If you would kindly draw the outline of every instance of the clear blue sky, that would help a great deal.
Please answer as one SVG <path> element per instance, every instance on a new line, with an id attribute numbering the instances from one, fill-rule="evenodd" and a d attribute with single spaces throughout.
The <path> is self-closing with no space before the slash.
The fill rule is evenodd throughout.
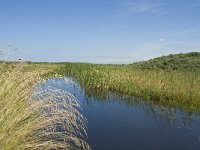
<path id="1" fill-rule="evenodd" d="M 10 59 L 17 59 L 21 58 L 25 60 L 38 61 L 61 61 L 82 62 L 105 63 L 130 63 L 134 61 L 144 60 L 155 57 L 172 53 L 196 51 L 200 51 L 200 0 L 0 0 L 0 50 L 8 50 L 11 52 L 6 56 Z"/>

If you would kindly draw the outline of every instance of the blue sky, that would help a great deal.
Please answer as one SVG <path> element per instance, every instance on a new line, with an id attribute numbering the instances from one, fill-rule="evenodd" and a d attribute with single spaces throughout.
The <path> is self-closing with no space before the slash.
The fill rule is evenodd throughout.
<path id="1" fill-rule="evenodd" d="M 188 52 L 193 51 L 200 51 L 200 0 L 0 0 L 0 50 L 7 53 L 5 57 L 14 60 L 21 58 L 25 60 L 38 61 L 55 61 L 105 63 L 130 63 L 134 61 L 138 61 L 172 53 Z"/>

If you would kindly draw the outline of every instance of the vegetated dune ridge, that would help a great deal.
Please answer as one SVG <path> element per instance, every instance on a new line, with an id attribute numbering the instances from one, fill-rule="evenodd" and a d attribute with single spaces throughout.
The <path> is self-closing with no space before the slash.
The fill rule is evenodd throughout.
<path id="1" fill-rule="evenodd" d="M 152 59 L 148 61 L 146 61 L 135 63 L 133 65 L 139 68 L 146 69 L 153 69 L 170 70 L 174 70 L 191 71 L 200 71 L 200 52 L 190 52 L 192 53 L 180 54 L 175 54 L 173 55 L 171 54 L 167 56 L 164 56 Z"/>

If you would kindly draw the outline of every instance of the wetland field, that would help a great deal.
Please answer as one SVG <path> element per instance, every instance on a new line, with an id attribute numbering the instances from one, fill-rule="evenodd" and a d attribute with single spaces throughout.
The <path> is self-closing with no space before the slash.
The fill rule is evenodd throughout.
<path id="1" fill-rule="evenodd" d="M 125 65 L 77 63 L 19 62 L 0 62 L 0 149 L 4 150 L 17 149 L 92 149 L 96 150 L 136 149 L 196 149 L 200 148 L 200 60 L 200 53 L 196 52 L 164 56 L 146 61 Z"/>

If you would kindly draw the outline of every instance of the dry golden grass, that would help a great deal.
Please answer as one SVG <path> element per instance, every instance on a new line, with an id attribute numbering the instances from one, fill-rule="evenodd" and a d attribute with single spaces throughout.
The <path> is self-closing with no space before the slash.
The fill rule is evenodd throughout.
<path id="1" fill-rule="evenodd" d="M 89 145 L 84 141 L 79 138 L 81 134 L 86 132 L 86 128 L 85 119 L 77 109 L 80 106 L 76 98 L 71 95 L 64 93 L 55 89 L 40 90 L 35 90 L 35 88 L 42 79 L 41 76 L 52 70 L 44 69 L 39 71 L 37 70 L 25 71 L 24 68 L 26 68 L 26 64 L 23 63 L 19 64 L 5 63 L 1 63 L 0 66 L 0 135 L 0 149 L 4 150 L 21 149 L 90 149 Z M 58 127 L 63 128 L 62 132 L 57 130 Z M 38 96 L 39 92 L 41 92 L 46 95 L 40 96 L 42 95 Z"/>

